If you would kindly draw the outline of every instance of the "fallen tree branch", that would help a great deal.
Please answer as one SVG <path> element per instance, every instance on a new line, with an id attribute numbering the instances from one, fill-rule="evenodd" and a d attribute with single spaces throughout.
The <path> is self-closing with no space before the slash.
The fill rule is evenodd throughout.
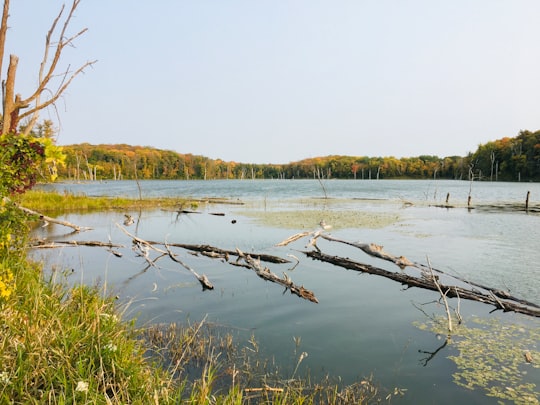
<path id="1" fill-rule="evenodd" d="M 432 270 L 436 272 L 463 282 L 473 287 L 477 287 L 481 289 L 489 292 L 496 297 L 516 302 L 522 304 L 526 306 L 534 307 L 540 309 L 540 306 L 532 302 L 514 296 L 503 290 L 498 289 L 468 280 L 462 277 L 457 276 L 448 274 L 441 270 L 434 268 Z M 419 268 L 421 271 L 427 267 L 424 265 L 419 263 L 415 263 L 415 267 Z"/>
<path id="2" fill-rule="evenodd" d="M 367 254 L 374 257 L 389 261 L 397 265 L 402 269 L 408 266 L 413 267 L 417 267 L 416 264 L 410 261 L 404 256 L 395 256 L 384 251 L 383 246 L 372 243 L 368 244 L 364 243 L 357 243 L 339 239 L 326 234 L 322 234 L 321 237 L 326 240 L 331 241 L 337 242 L 349 245 L 357 248 L 362 250 Z"/>
<path id="3" fill-rule="evenodd" d="M 156 248 L 152 243 L 133 235 L 126 230 L 118 224 L 116 225 L 126 234 L 132 238 L 134 242 L 144 254 L 145 258 L 150 265 L 155 266 L 154 261 L 150 260 L 148 256 L 148 250 L 151 249 L 158 252 L 169 256 L 173 261 L 182 265 L 186 269 L 192 273 L 198 280 L 202 284 L 203 290 L 213 290 L 214 288 L 208 279 L 206 275 L 199 275 L 197 272 L 177 258 L 170 249 L 167 243 L 162 244 L 166 247 L 166 251 Z"/>
<path id="4" fill-rule="evenodd" d="M 315 236 L 320 237 L 326 240 L 346 244 L 360 249 L 370 256 L 392 262 L 397 265 L 402 269 L 406 267 L 413 267 L 418 269 L 422 272 L 426 271 L 431 272 L 436 272 L 460 281 L 475 287 L 478 287 L 492 294 L 495 301 L 499 298 L 515 302 L 523 305 L 527 307 L 531 307 L 540 309 L 539 305 L 512 295 L 503 290 L 497 289 L 467 280 L 467 279 L 454 275 L 450 275 L 439 269 L 429 267 L 420 263 L 412 262 L 403 256 L 395 256 L 384 251 L 381 245 L 371 244 L 356 242 L 352 242 L 336 238 L 324 233 L 320 233 Z M 305 232 L 296 234 L 281 242 L 275 246 L 284 246 L 303 237 L 316 234 L 316 232 Z M 310 243 L 317 249 L 319 249 L 314 243 Z M 458 298 L 459 293 L 456 289 L 455 293 Z"/>
<path id="5" fill-rule="evenodd" d="M 89 230 L 93 229 L 89 227 L 84 227 L 73 224 L 67 221 L 59 220 L 42 214 L 22 206 L 18 204 L 13 202 L 7 197 L 3 197 L 4 202 L 12 202 L 15 207 L 29 215 L 36 216 L 41 220 L 45 222 L 45 224 L 52 223 L 68 227 L 73 229 L 78 232 Z"/>
<path id="6" fill-rule="evenodd" d="M 171 259 L 172 260 L 181 265 L 195 276 L 201 284 L 203 288 L 203 291 L 207 289 L 212 290 L 214 289 L 213 285 L 211 284 L 206 275 L 200 275 L 194 270 L 191 267 L 184 263 L 174 255 L 172 251 L 170 250 L 169 245 L 165 244 L 168 254 Z"/>
<path id="7" fill-rule="evenodd" d="M 306 289 L 302 286 L 295 285 L 289 277 L 284 272 L 284 278 L 280 278 L 266 267 L 262 267 L 259 261 L 252 258 L 249 254 L 245 254 L 237 248 L 237 255 L 242 258 L 250 268 L 254 270 L 257 275 L 265 280 L 273 282 L 282 285 L 292 293 L 300 297 L 315 303 L 319 303 L 313 292 Z"/>
<path id="8" fill-rule="evenodd" d="M 305 232 L 295 234 L 284 240 L 275 245 L 276 246 L 278 247 L 285 246 L 297 240 L 307 236 L 313 234 L 313 232 L 307 231 Z"/>
<path id="9" fill-rule="evenodd" d="M 126 246 L 119 244 L 114 244 L 110 242 L 92 241 L 53 241 L 37 240 L 30 243 L 29 248 L 40 248 L 44 249 L 49 248 L 57 248 L 69 246 L 75 247 L 78 246 L 103 247 L 112 248 L 123 248 Z"/>
<path id="10" fill-rule="evenodd" d="M 374 257 L 389 261 L 397 265 L 402 269 L 408 266 L 417 267 L 415 263 L 409 261 L 406 257 L 402 256 L 397 257 L 384 251 L 382 246 L 373 243 L 367 244 L 368 243 L 352 242 L 336 238 L 323 232 L 320 229 L 315 231 L 308 231 L 295 234 L 275 245 L 279 247 L 287 245 L 306 236 L 313 236 L 308 243 L 308 246 L 312 246 L 317 250 L 316 240 L 320 237 L 326 240 L 346 244 L 357 248 L 363 251 L 367 254 Z"/>
<path id="11" fill-rule="evenodd" d="M 439 292 L 439 290 L 431 279 L 424 277 L 414 277 L 402 272 L 392 272 L 370 265 L 361 263 L 342 257 L 328 255 L 318 251 L 305 251 L 304 253 L 307 257 L 336 265 L 348 269 L 370 274 L 378 275 L 401 283 L 410 287 L 416 287 Z M 536 317 L 540 317 L 540 309 L 505 300 L 496 300 L 489 294 L 485 294 L 481 292 L 469 290 L 458 286 L 447 286 L 439 283 L 440 289 L 446 291 L 446 296 L 450 298 L 458 297 L 464 299 L 480 302 L 491 305 L 505 312 L 514 312 Z"/>
<path id="12" fill-rule="evenodd" d="M 169 246 L 178 247 L 188 250 L 199 252 L 207 256 L 217 258 L 224 258 L 228 260 L 230 256 L 238 256 L 238 252 L 231 250 L 227 250 L 212 246 L 208 245 L 199 245 L 176 243 L 168 243 Z M 272 263 L 281 264 L 290 263 L 290 261 L 281 257 L 277 256 L 259 253 L 252 253 L 254 252 L 248 254 L 264 262 L 268 262 Z M 164 243 L 153 241 L 148 241 L 148 243 L 157 245 L 161 245 Z M 211 253 L 215 253 L 217 255 L 212 255 Z"/>

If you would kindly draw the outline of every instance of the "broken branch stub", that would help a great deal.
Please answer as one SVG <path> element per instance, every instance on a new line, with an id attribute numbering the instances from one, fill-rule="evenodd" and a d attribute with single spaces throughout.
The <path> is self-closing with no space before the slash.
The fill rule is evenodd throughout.
<path id="1" fill-rule="evenodd" d="M 272 272 L 271 272 L 269 268 L 261 266 L 260 262 L 259 260 L 255 260 L 249 255 L 244 254 L 238 247 L 236 250 L 238 254 L 252 270 L 254 270 L 257 275 L 265 280 L 279 284 L 283 286 L 293 294 L 315 303 L 319 302 L 312 291 L 308 290 L 302 286 L 299 286 L 293 283 L 291 279 L 285 274 L 283 279 L 281 278 Z"/>
<path id="2" fill-rule="evenodd" d="M 174 262 L 178 263 L 193 274 L 198 280 L 202 286 L 203 290 L 213 290 L 214 286 L 211 284 L 206 275 L 200 275 L 188 265 L 183 262 L 175 256 L 166 243 L 165 246 L 169 256 Z"/>

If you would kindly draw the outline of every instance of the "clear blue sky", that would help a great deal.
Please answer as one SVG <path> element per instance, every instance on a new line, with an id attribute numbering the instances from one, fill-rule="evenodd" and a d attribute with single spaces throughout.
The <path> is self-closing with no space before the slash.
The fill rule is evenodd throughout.
<path id="1" fill-rule="evenodd" d="M 540 0 L 367 0 L 167 0 L 151 1 L 115 0 L 82 0 L 70 32 L 86 27 L 90 30 L 64 56 L 61 65 L 75 67 L 87 60 L 98 59 L 96 65 L 77 78 L 57 106 L 59 121 L 53 109 L 41 115 L 58 123 L 60 144 L 87 142 L 144 145 L 241 162 L 282 163 L 329 154 L 408 157 L 429 154 L 442 156 L 465 155 L 480 144 L 506 136 L 516 136 L 521 129 L 540 130 Z M 36 80 L 46 32 L 63 1 L 55 0 L 17 0 L 12 3 L 7 52 L 19 55 L 18 89 L 26 97 Z"/>

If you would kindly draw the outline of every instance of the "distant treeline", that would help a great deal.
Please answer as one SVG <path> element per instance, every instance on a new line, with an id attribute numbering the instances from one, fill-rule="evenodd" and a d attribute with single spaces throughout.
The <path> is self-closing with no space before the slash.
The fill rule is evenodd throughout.
<path id="1" fill-rule="evenodd" d="M 443 157 L 427 155 L 407 158 L 352 156 L 331 156 L 312 158 L 286 164 L 257 164 L 230 162 L 189 154 L 182 154 L 172 151 L 143 146 L 133 146 L 124 144 L 108 145 L 92 145 L 87 143 L 75 145 L 64 146 L 63 150 L 66 155 L 66 166 L 58 169 L 61 178 L 74 180 L 137 179 L 303 179 L 311 178 L 338 179 L 442 179 L 528 181 L 540 181 L 540 132 L 521 131 L 518 136 L 511 138 L 507 137 L 480 145 L 476 151 L 464 157 L 457 156 Z"/>

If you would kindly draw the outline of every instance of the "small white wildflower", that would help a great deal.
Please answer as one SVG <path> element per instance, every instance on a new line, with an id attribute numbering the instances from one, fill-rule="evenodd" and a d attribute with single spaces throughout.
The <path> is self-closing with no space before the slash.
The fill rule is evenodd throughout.
<path id="1" fill-rule="evenodd" d="M 117 350 L 117 346 L 111 343 L 109 343 L 103 347 L 107 351 L 112 352 L 116 352 Z"/>
<path id="2" fill-rule="evenodd" d="M 0 372 L 0 383 L 6 385 L 8 385 L 10 382 L 9 373 L 5 371 L 1 371 L 3 372 Z"/>
<path id="3" fill-rule="evenodd" d="M 99 315 L 103 318 L 110 320 L 114 322 L 116 322 L 118 321 L 118 317 L 117 316 L 113 314 L 113 315 L 106 313 L 102 313 Z"/>
<path id="4" fill-rule="evenodd" d="M 88 390 L 88 383 L 83 381 L 79 381 L 75 390 L 75 391 L 80 392 L 87 392 Z"/>

